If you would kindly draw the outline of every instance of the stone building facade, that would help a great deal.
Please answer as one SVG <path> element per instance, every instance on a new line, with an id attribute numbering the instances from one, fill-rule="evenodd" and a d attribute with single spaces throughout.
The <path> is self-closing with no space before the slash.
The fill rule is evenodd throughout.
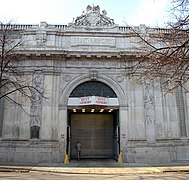
<path id="1" fill-rule="evenodd" d="M 189 160 L 189 144 L 188 140 L 189 130 L 189 119 L 188 108 L 189 96 L 180 89 L 178 92 L 165 95 L 162 89 L 158 86 L 159 82 L 154 82 L 146 80 L 140 83 L 135 80 L 135 78 L 130 79 L 127 75 L 127 65 L 136 60 L 138 53 L 135 47 L 138 46 L 137 41 L 137 37 L 132 33 L 131 27 L 123 27 L 115 24 L 113 19 L 109 18 L 105 10 L 101 11 L 99 6 L 91 6 L 89 5 L 84 13 L 76 18 L 73 22 L 67 25 L 50 25 L 45 22 L 41 22 L 40 25 L 13 25 L 13 29 L 23 41 L 23 46 L 17 52 L 23 58 L 19 63 L 23 70 L 23 77 L 32 80 L 33 85 L 41 91 L 44 91 L 46 98 L 42 98 L 35 94 L 32 102 L 25 100 L 20 94 L 14 94 L 14 98 L 23 103 L 23 107 L 30 115 L 26 113 L 17 106 L 8 102 L 4 102 L 1 106 L 0 139 L 0 162 L 33 163 L 47 162 L 52 163 L 63 162 L 64 154 L 67 153 L 71 159 L 75 158 L 75 144 L 78 139 L 82 143 L 82 158 L 111 158 L 117 159 L 121 151 L 123 153 L 123 162 L 134 163 L 167 163 L 182 160 Z M 141 25 L 134 28 L 143 33 L 167 33 L 167 29 L 151 28 Z"/>

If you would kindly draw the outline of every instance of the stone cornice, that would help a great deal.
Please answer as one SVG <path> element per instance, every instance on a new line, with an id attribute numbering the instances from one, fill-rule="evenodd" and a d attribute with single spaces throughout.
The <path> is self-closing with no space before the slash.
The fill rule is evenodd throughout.
<path id="1" fill-rule="evenodd" d="M 96 59 L 105 59 L 109 60 L 114 59 L 119 59 L 126 60 L 133 59 L 137 59 L 138 57 L 136 53 L 130 52 L 125 53 L 119 52 L 100 52 L 102 53 L 96 52 L 92 52 L 94 53 L 88 52 L 71 52 L 65 51 L 59 52 L 53 51 L 55 52 L 50 52 L 46 53 L 46 51 L 36 51 L 38 52 L 33 51 L 29 52 L 30 51 L 22 52 L 18 51 L 20 52 L 16 55 L 19 57 L 19 56 L 23 58 L 20 59 L 24 59 L 33 60 L 31 59 L 40 60 L 48 60 L 46 59 L 55 60 L 66 60 L 73 59 L 71 60 L 84 59 L 91 59 L 89 60 Z"/>

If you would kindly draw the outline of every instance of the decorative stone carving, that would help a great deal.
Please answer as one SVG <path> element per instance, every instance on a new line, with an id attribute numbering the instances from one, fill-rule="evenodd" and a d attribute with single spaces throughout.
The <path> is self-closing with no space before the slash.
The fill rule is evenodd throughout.
<path id="1" fill-rule="evenodd" d="M 111 27 L 115 25 L 114 20 L 106 16 L 107 14 L 106 10 L 103 10 L 101 14 L 100 12 L 100 8 L 97 4 L 97 6 L 92 5 L 88 5 L 86 9 L 86 13 L 84 10 L 82 14 L 82 15 L 77 17 L 74 22 L 69 25 L 76 26 L 81 26 L 89 28 L 94 28 L 107 27 Z"/>
<path id="2" fill-rule="evenodd" d="M 68 82 L 72 80 L 72 77 L 69 75 L 65 75 L 63 78 L 65 82 Z"/>
<path id="3" fill-rule="evenodd" d="M 45 46 L 46 45 L 47 37 L 46 32 L 37 32 L 36 35 L 36 44 L 38 47 Z"/>
<path id="4" fill-rule="evenodd" d="M 90 71 L 90 76 L 91 80 L 96 80 L 98 75 L 98 72 L 96 71 Z"/>
<path id="5" fill-rule="evenodd" d="M 42 109 L 42 97 L 41 93 L 43 92 L 43 75 L 41 71 L 36 71 L 33 78 L 33 87 L 34 85 L 35 89 L 37 89 L 32 91 L 32 96 L 31 109 L 30 111 L 31 113 L 30 123 L 31 127 L 34 126 L 38 126 L 39 128 L 41 123 Z"/>
<path id="6" fill-rule="evenodd" d="M 37 30 L 36 35 L 36 44 L 38 47 L 45 46 L 46 45 L 47 37 L 46 30 L 48 26 L 46 22 L 42 22 L 41 21 L 40 26 Z"/>
<path id="7" fill-rule="evenodd" d="M 146 121 L 147 124 L 151 124 L 153 122 L 154 118 L 154 113 L 153 115 L 154 108 L 154 104 L 153 95 L 152 86 L 150 82 L 151 81 L 146 80 L 144 86 L 145 84 L 144 89 L 144 107 L 145 111 Z"/>
<path id="8" fill-rule="evenodd" d="M 116 81 L 120 83 L 123 81 L 123 76 L 121 75 L 119 75 L 116 77 Z"/>
<path id="9" fill-rule="evenodd" d="M 144 82 L 143 86 L 144 88 L 144 112 L 146 124 L 146 139 L 148 143 L 154 143 L 155 141 L 155 118 L 154 105 L 154 101 L 153 88 L 152 81 L 149 79 L 145 79 Z"/>

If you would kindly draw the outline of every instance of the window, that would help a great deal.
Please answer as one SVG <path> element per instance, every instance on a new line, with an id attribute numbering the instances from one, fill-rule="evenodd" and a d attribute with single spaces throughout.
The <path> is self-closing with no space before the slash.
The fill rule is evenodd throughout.
<path id="1" fill-rule="evenodd" d="M 101 82 L 95 81 L 89 81 L 84 83 L 83 83 L 78 86 L 74 89 L 70 95 L 70 97 L 78 97 L 93 96 L 97 96 L 108 97 L 115 98 L 117 97 L 115 93 L 110 87 L 105 84 Z"/>
<path id="2" fill-rule="evenodd" d="M 38 126 L 32 126 L 31 129 L 31 139 L 35 139 L 33 138 L 39 139 L 39 133 L 40 127 Z"/>

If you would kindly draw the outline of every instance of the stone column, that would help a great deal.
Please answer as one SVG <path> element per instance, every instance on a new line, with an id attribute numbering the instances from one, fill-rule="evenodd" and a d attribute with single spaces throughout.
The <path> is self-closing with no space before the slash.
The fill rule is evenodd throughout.
<path id="1" fill-rule="evenodd" d="M 120 107 L 119 112 L 120 129 L 120 151 L 122 151 L 123 155 L 123 162 L 127 162 L 127 149 L 128 133 L 128 108 L 126 107 Z"/>
<path id="2" fill-rule="evenodd" d="M 66 142 L 67 136 L 67 107 L 63 106 L 59 107 L 59 122 L 58 137 L 60 144 L 60 157 L 59 161 L 62 162 L 63 162 L 64 158 L 64 153 L 66 152 L 66 148 L 67 140 Z"/>
<path id="3" fill-rule="evenodd" d="M 155 118 L 154 105 L 154 101 L 153 86 L 152 81 L 148 79 L 145 79 L 143 84 L 144 92 L 144 114 L 145 118 L 146 132 L 146 141 L 149 143 L 155 143 Z"/>

